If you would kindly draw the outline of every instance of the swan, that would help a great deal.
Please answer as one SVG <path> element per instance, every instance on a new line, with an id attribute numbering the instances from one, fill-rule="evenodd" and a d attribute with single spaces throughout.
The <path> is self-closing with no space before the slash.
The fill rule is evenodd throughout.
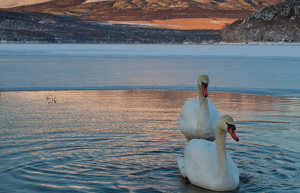
<path id="1" fill-rule="evenodd" d="M 209 79 L 208 75 L 200 75 L 197 80 L 198 88 L 198 101 L 192 99 L 188 99 L 183 106 L 181 112 L 180 117 L 178 122 L 181 131 L 185 136 L 188 141 L 192 139 L 205 139 L 211 141 L 215 141 L 215 131 L 216 125 L 218 120 L 221 116 L 215 105 L 210 101 L 207 98 L 208 95 L 207 88 L 209 84 Z"/>
<path id="2" fill-rule="evenodd" d="M 234 162 L 226 151 L 226 138 L 228 131 L 234 140 L 239 141 L 239 140 L 235 133 L 236 128 L 233 123 L 233 119 L 229 115 L 225 115 L 220 118 L 217 124 L 216 131 L 216 139 L 215 143 L 213 142 L 201 139 L 193 139 L 188 142 L 185 148 L 184 153 L 184 157 L 177 156 L 177 162 L 182 176 L 186 178 L 193 184 L 200 187 L 216 191 L 229 191 L 234 190 L 238 187 L 239 183 L 239 172 Z"/>

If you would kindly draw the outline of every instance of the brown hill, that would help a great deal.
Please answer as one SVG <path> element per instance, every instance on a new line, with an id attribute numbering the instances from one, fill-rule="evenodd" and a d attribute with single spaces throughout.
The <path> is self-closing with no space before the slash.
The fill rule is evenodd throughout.
<path id="1" fill-rule="evenodd" d="M 89 3 L 84 3 L 86 0 L 54 0 L 49 2 L 26 6 L 12 8 L 12 10 L 32 12 L 48 13 L 62 15 L 70 15 L 85 19 L 101 21 L 115 20 L 122 21 L 131 21 L 135 20 L 139 21 L 146 20 L 181 18 L 209 18 L 213 17 L 222 18 L 244 18 L 250 15 L 254 11 L 259 8 L 282 2 L 284 0 L 182 0 L 117 0 Z"/>
<path id="2" fill-rule="evenodd" d="M 198 43 L 211 41 L 216 42 L 220 41 L 219 31 L 211 30 L 174 30 L 149 28 L 133 27 L 126 25 L 115 25 L 99 24 L 92 22 L 87 22 L 74 17 L 59 16 L 37 13 L 21 13 L 4 11 L 0 11 L 0 43 L 124 43 L 128 44 L 130 43 L 173 44 L 194 43 Z"/>

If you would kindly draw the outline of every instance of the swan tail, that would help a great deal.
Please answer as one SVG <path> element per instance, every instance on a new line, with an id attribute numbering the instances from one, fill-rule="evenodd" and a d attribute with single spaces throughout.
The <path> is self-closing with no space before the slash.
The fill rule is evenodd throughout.
<path id="1" fill-rule="evenodd" d="M 184 158 L 180 156 L 177 156 L 177 160 L 178 166 L 181 174 L 185 179 L 186 175 L 184 167 Z"/>

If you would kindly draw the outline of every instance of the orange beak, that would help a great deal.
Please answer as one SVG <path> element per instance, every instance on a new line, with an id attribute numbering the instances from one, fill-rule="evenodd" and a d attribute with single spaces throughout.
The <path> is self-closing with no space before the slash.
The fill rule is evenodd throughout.
<path id="1" fill-rule="evenodd" d="M 204 97 L 207 97 L 208 96 L 207 87 L 205 84 L 202 84 L 202 92 Z"/>
<path id="2" fill-rule="evenodd" d="M 239 141 L 239 138 L 236 136 L 235 131 L 231 126 L 228 130 L 229 133 L 235 141 Z"/>

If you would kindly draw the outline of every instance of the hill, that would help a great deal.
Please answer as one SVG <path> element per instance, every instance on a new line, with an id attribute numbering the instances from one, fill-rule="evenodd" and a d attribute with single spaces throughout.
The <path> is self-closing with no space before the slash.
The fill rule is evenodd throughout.
<path id="1" fill-rule="evenodd" d="M 75 17 L 65 16 L 58 16 L 46 14 L 34 13 L 18 13 L 14 12 L 0 11 L 0 43 L 128 43 L 133 43 L 170 44 L 199 43 L 209 41 L 220 41 L 219 35 L 220 31 L 210 30 L 179 30 L 159 29 L 151 28 L 133 27 L 126 25 L 109 25 L 104 23 L 86 22 Z"/>
<path id="2" fill-rule="evenodd" d="M 239 19 L 247 17 L 258 8 L 278 2 L 282 2 L 284 0 L 171 0 L 62 0 L 0 0 L 0 41 L 5 42 L 23 42 L 66 43 L 139 43 L 191 43 L 214 42 L 220 41 L 219 33 L 221 29 Z"/>
<path id="3" fill-rule="evenodd" d="M 232 24 L 226 28 L 222 31 L 221 35 L 224 40 L 228 42 L 300 42 L 300 0 L 287 0 L 287 1 L 271 6 L 264 8 L 260 9 L 252 14 L 247 19 L 237 21 Z"/>
<path id="4" fill-rule="evenodd" d="M 259 8 L 277 3 L 284 0 L 108 0 L 54 0 L 50 1 L 44 0 L 14 0 L 15 4 L 6 7 L 11 11 L 34 12 L 59 15 L 74 16 L 84 20 L 89 20 L 105 22 L 125 22 L 135 23 L 135 21 L 150 21 L 154 24 L 156 24 L 156 20 L 162 20 L 166 21 L 172 19 L 208 18 L 212 18 L 215 20 L 203 21 L 209 24 L 219 25 L 218 29 L 222 28 L 227 24 L 231 23 L 238 19 L 242 19 L 249 16 L 252 13 Z M 193 29 L 207 29 L 204 22 L 203 24 L 204 28 L 202 26 L 198 27 L 195 25 Z M 0 0 L 0 9 L 1 7 L 1 1 L 3 6 L 4 0 Z M 220 20 L 218 18 L 225 18 L 230 20 Z M 160 25 L 161 28 L 167 25 Z M 187 21 L 181 21 L 183 23 L 187 23 Z M 201 19 L 198 23 L 202 22 Z"/>

